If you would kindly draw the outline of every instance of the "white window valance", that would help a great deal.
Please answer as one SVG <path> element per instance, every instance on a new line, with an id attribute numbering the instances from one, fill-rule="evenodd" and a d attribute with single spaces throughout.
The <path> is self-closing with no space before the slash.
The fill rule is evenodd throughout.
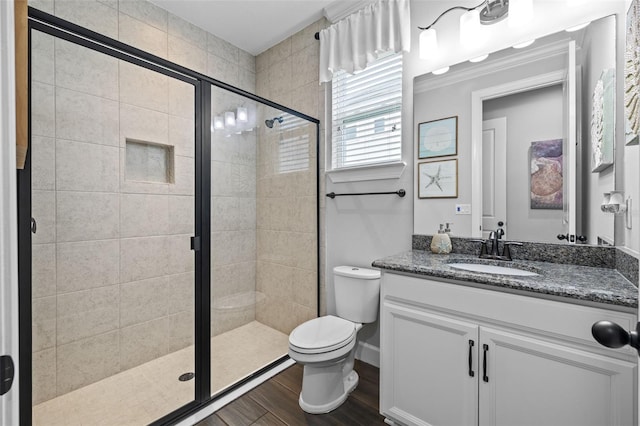
<path id="1" fill-rule="evenodd" d="M 321 83 L 331 81 L 334 72 L 341 70 L 351 73 L 365 68 L 368 63 L 375 61 L 380 53 L 391 52 L 410 51 L 410 13 L 409 0 L 381 0 L 364 8 L 320 32 L 320 62 L 319 79 Z"/>

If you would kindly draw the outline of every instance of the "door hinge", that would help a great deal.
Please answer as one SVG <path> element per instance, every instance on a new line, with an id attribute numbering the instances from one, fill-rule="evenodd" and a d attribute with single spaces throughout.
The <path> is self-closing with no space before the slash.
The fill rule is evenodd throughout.
<path id="1" fill-rule="evenodd" d="M 10 355 L 4 355 L 0 357 L 0 395 L 6 394 L 11 389 L 14 378 L 15 370 L 13 361 Z"/>
<path id="2" fill-rule="evenodd" d="M 196 236 L 192 236 L 191 239 L 191 250 L 198 251 L 200 251 L 201 246 L 200 237 Z"/>

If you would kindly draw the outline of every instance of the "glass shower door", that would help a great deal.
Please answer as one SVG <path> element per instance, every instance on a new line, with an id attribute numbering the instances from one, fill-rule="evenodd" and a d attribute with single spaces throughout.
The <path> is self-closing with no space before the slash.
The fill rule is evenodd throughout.
<path id="1" fill-rule="evenodd" d="M 318 263 L 316 162 L 317 124 L 278 108 L 267 101 L 263 103 L 212 85 L 211 106 L 211 389 L 214 395 L 287 355 L 288 349 L 288 334 L 299 324 L 317 316 Z"/>
<path id="2" fill-rule="evenodd" d="M 194 235 L 195 129 L 195 85 L 32 29 L 31 68 L 31 135 L 32 215 L 38 227 L 32 238 L 32 395 L 34 424 L 147 424 L 194 400 L 194 257 L 189 238 Z"/>

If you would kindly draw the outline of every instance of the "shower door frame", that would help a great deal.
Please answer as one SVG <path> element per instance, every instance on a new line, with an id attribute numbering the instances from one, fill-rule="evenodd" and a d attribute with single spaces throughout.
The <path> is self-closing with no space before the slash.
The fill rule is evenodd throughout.
<path id="1" fill-rule="evenodd" d="M 320 157 L 320 139 L 319 120 L 315 118 L 146 52 L 106 36 L 29 6 L 29 117 L 31 117 L 31 36 L 33 29 L 182 81 L 193 85 L 195 90 L 195 220 L 194 235 L 191 239 L 191 247 L 195 254 L 195 369 L 196 375 L 194 398 L 191 402 L 156 420 L 151 425 L 161 425 L 174 423 L 198 411 L 279 364 L 290 358 L 286 354 L 214 396 L 211 393 L 211 233 L 211 85 L 215 86 L 304 119 L 316 125 L 316 245 L 317 285 L 316 290 L 317 310 L 316 315 L 320 315 Z M 32 328 L 32 289 L 31 262 L 32 258 L 31 213 L 31 149 L 28 149 L 25 167 L 17 172 L 18 204 L 19 344 L 20 424 L 32 424 Z M 31 124 L 29 120 L 28 136 L 31 147 Z"/>

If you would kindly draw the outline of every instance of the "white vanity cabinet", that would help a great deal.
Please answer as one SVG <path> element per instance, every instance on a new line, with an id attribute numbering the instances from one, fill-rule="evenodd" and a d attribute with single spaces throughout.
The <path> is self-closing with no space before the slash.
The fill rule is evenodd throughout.
<path id="1" fill-rule="evenodd" d="M 595 425 L 636 425 L 636 354 L 628 348 L 614 351 L 598 345 L 590 335 L 591 324 L 600 320 L 615 321 L 630 330 L 635 322 L 634 314 L 514 294 L 386 272 L 383 277 L 381 297 L 381 380 L 380 409 L 389 422 L 402 425 L 494 425 L 505 426 L 528 425 Z"/>

